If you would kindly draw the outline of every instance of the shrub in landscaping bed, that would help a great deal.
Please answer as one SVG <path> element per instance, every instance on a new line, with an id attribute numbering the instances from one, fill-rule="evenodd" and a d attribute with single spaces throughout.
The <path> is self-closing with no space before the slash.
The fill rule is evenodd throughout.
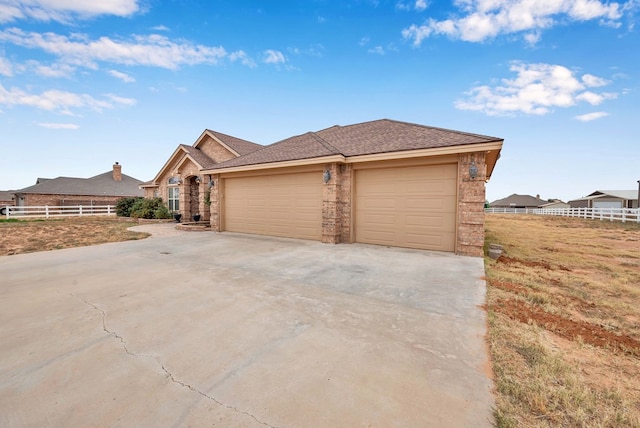
<path id="1" fill-rule="evenodd" d="M 122 217 L 131 217 L 131 210 L 134 204 L 138 201 L 142 200 L 142 197 L 126 197 L 118 199 L 116 206 L 116 212 L 117 216 Z"/>
<path id="2" fill-rule="evenodd" d="M 130 216 L 134 218 L 155 219 L 168 219 L 172 217 L 168 209 L 164 204 L 161 198 L 155 198 L 149 199 L 143 198 L 136 201 L 131 208 Z"/>

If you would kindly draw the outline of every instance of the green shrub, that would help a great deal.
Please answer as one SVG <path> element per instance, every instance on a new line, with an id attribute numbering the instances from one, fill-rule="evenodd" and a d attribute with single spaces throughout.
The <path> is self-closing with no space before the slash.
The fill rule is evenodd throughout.
<path id="1" fill-rule="evenodd" d="M 131 217 L 134 218 L 155 219 L 162 218 L 171 218 L 171 214 L 169 213 L 168 209 L 164 204 L 161 198 L 150 198 L 152 199 L 143 198 L 136 201 L 131 208 Z"/>
<path id="2" fill-rule="evenodd" d="M 133 206 L 138 200 L 144 199 L 140 197 L 125 197 L 117 200 L 116 206 L 116 212 L 117 216 L 124 217 L 131 217 L 131 210 Z"/>
<path id="3" fill-rule="evenodd" d="M 167 207 L 163 204 L 162 206 L 155 210 L 154 214 L 156 219 L 168 219 L 172 218 L 172 216 Z"/>

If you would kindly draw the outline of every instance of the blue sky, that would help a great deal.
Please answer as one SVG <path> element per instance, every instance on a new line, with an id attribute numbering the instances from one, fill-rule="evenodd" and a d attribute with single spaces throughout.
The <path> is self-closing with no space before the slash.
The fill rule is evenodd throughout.
<path id="1" fill-rule="evenodd" d="M 636 24 L 640 11 L 640 1 L 568 0 L 422 0 L 286 1 L 104 0 L 95 2 L 67 0 L 0 0 L 0 190 L 17 189 L 34 184 L 37 177 L 88 177 L 108 171 L 116 160 L 123 165 L 123 173 L 142 180 L 151 180 L 179 144 L 191 144 L 207 128 L 266 145 L 294 135 L 329 127 L 387 118 L 505 138 L 504 150 L 486 190 L 489 201 L 517 193 L 567 200 L 583 196 L 597 189 L 635 189 L 640 178 L 640 147 L 638 143 L 640 46 Z"/>

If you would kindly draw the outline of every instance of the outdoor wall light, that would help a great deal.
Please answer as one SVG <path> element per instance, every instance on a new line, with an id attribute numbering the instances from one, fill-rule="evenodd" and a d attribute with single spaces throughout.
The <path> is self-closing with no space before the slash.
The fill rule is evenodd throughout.
<path id="1" fill-rule="evenodd" d="M 323 175 L 323 181 L 325 184 L 329 182 L 331 178 L 331 174 L 329 170 L 324 170 Z"/>
<path id="2" fill-rule="evenodd" d="M 201 183 L 202 181 L 201 177 L 200 176 L 196 176 L 195 178 L 195 182 L 197 183 Z"/>
<path id="3" fill-rule="evenodd" d="M 210 189 L 214 187 L 215 186 L 215 182 L 212 178 L 207 184 L 207 187 Z"/>
<path id="4" fill-rule="evenodd" d="M 475 163 L 475 161 L 472 161 L 471 165 L 469 167 L 469 174 L 471 178 L 472 179 L 476 179 L 478 175 L 478 169 Z"/>

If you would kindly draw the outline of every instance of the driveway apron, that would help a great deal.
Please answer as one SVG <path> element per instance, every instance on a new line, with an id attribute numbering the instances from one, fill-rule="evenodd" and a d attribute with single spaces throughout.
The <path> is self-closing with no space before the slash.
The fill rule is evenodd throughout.
<path id="1" fill-rule="evenodd" d="M 207 426 L 246 427 L 492 427 L 494 403 L 486 344 L 486 315 L 481 308 L 485 295 L 483 259 L 442 253 L 366 245 L 330 245 L 308 241 L 212 232 L 171 232 L 143 240 L 22 255 L 0 257 L 0 426 L 167 427 Z"/>

